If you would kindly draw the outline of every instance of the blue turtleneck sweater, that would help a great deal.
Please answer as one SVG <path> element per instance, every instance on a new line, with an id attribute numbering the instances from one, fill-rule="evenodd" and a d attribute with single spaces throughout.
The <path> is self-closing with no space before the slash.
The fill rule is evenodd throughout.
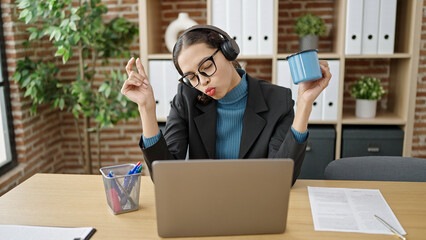
<path id="1" fill-rule="evenodd" d="M 240 83 L 222 98 L 217 101 L 217 119 L 216 142 L 216 159 L 238 159 L 243 125 L 243 119 L 247 101 L 248 89 L 248 85 L 246 77 L 247 74 L 244 72 Z"/>
<path id="2" fill-rule="evenodd" d="M 248 85 L 246 77 L 246 72 L 240 69 L 238 69 L 239 74 L 242 75 L 242 80 L 238 85 L 221 99 L 217 100 L 217 118 L 216 141 L 216 159 L 237 159 L 238 157 L 240 147 L 243 123 L 243 118 L 246 106 L 248 93 Z M 143 135 L 143 142 L 145 149 L 155 144 L 161 136 L 159 132 L 156 136 L 149 138 L 145 138 Z M 303 133 L 297 132 L 292 126 L 291 128 L 292 132 L 297 142 L 301 143 L 306 141 L 308 131 Z"/>

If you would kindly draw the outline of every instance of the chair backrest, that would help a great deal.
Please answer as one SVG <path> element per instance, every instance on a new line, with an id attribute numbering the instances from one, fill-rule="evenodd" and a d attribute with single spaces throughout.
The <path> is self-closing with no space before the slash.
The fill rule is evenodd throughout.
<path id="1" fill-rule="evenodd" d="M 324 173 L 325 179 L 336 180 L 357 180 L 380 181 L 405 181 L 426 182 L 426 159 L 406 157 L 384 156 L 367 156 L 363 157 L 351 157 L 335 160 L 328 164 Z"/>

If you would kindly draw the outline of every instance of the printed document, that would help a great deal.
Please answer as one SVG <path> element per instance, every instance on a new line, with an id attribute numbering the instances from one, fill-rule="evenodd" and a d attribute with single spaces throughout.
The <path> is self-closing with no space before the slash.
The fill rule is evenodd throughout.
<path id="1" fill-rule="evenodd" d="M 402 234 L 406 234 L 393 212 L 378 189 L 360 189 L 340 188 L 308 187 L 309 198 L 312 212 L 314 227 L 315 231 L 328 231 L 351 232 L 378 234 L 394 234 L 389 230 L 373 216 L 376 215 L 383 219 L 389 224 Z"/>
<path id="2" fill-rule="evenodd" d="M 13 225 L 0 225 L 0 239 L 17 240 L 27 239 L 36 240 L 56 240 L 60 239 L 81 240 L 88 240 L 93 235 L 96 230 L 90 227 L 79 227 L 75 228 L 71 227 L 51 227 L 35 226 Z"/>

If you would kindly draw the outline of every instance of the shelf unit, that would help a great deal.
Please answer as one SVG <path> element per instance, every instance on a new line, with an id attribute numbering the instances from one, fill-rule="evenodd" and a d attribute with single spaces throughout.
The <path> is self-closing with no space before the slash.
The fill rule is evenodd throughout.
<path id="1" fill-rule="evenodd" d="M 320 37 L 319 59 L 340 60 L 340 71 L 338 105 L 338 116 L 336 121 L 310 121 L 309 124 L 322 125 L 333 125 L 336 131 L 336 138 L 335 155 L 337 160 L 341 155 L 342 129 L 344 125 L 392 125 L 399 126 L 404 132 L 403 156 L 411 156 L 412 141 L 418 68 L 423 1 L 419 0 L 398 0 L 396 26 L 395 53 L 383 55 L 345 55 L 346 7 L 346 0 L 330 0 L 326 3 L 331 6 L 327 11 L 331 12 L 326 21 L 331 28 L 331 34 L 325 40 L 326 47 L 321 47 L 321 39 Z M 357 74 L 351 69 L 353 61 L 358 62 L 370 62 L 370 67 L 364 67 L 364 71 L 368 73 L 374 70 L 376 62 L 384 65 L 383 72 L 375 75 L 385 75 L 388 93 L 386 97 L 386 105 L 383 109 L 379 109 L 377 115 L 374 119 L 360 119 L 355 117 L 354 110 L 354 101 L 349 99 L 347 86 Z M 166 59 L 171 60 L 172 55 L 164 50 L 164 30 L 169 23 L 162 18 L 162 4 L 169 4 L 170 1 L 154 0 L 139 0 L 140 48 L 140 57 L 147 72 L 148 60 Z M 294 33 L 288 33 L 288 29 L 292 24 L 291 18 L 295 19 L 296 15 L 308 11 L 316 11 L 314 3 L 310 9 L 292 9 L 287 6 L 298 1 L 282 0 L 274 0 L 274 47 L 272 55 L 261 55 L 239 56 L 238 60 L 244 61 L 251 60 L 271 61 L 271 82 L 276 84 L 277 61 L 285 58 L 298 50 L 294 48 L 297 37 Z M 198 4 L 194 4 L 202 17 L 197 22 L 201 24 L 211 24 L 212 0 L 200 0 Z M 298 3 L 306 8 L 306 0 Z"/>

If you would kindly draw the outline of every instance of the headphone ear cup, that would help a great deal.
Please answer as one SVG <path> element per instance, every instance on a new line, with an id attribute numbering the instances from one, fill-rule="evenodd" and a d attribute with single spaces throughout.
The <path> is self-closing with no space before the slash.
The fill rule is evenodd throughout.
<path id="1" fill-rule="evenodd" d="M 231 43 L 227 40 L 225 40 L 221 45 L 221 50 L 223 54 L 227 60 L 232 61 L 236 59 L 238 55 L 238 54 L 235 50 Z"/>

